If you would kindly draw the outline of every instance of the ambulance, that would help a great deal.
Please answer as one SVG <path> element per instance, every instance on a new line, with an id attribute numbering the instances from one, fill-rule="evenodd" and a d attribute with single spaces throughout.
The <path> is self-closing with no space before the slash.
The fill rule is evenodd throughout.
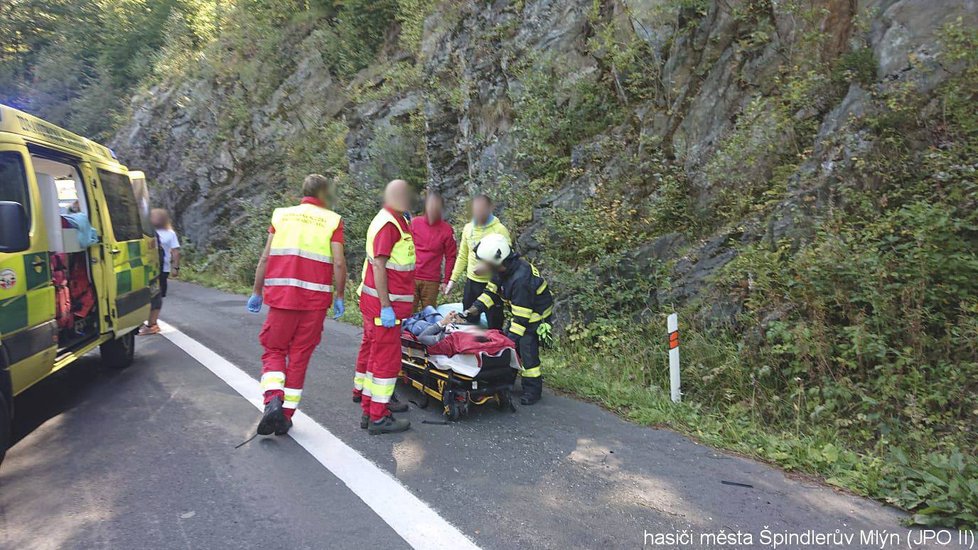
<path id="1" fill-rule="evenodd" d="M 155 233 L 149 222 L 149 200 L 144 176 L 121 165 L 109 148 L 18 110 L 0 104 L 0 462 L 10 444 L 14 397 L 98 347 L 107 368 L 127 368 L 134 360 L 135 333 L 148 316 L 151 299 L 158 290 L 159 262 Z"/>

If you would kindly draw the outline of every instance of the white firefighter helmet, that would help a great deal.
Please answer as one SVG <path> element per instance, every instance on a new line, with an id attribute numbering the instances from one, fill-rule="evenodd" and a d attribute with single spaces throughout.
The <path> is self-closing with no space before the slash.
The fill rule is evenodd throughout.
<path id="1" fill-rule="evenodd" d="M 504 260 L 510 256 L 511 252 L 511 247 L 508 239 L 504 236 L 499 234 L 493 233 L 482 238 L 476 246 L 475 251 L 475 255 L 478 260 L 492 266 L 498 266 L 502 264 Z"/>

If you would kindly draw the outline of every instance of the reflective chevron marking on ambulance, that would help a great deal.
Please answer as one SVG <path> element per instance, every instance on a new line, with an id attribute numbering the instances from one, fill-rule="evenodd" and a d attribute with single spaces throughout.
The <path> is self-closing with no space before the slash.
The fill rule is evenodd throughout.
<path id="1" fill-rule="evenodd" d="M 115 271 L 118 296 L 121 296 L 148 286 L 153 269 L 143 264 L 140 241 L 131 241 L 126 243 L 119 253 L 115 263 Z"/>
<path id="2" fill-rule="evenodd" d="M 32 292 L 50 285 L 50 260 L 48 252 L 38 252 L 11 257 L 0 264 L 0 272 L 4 273 L 4 288 L 0 288 L 0 334 L 7 335 L 24 328 L 45 322 L 52 316 L 54 307 L 53 292 Z"/>

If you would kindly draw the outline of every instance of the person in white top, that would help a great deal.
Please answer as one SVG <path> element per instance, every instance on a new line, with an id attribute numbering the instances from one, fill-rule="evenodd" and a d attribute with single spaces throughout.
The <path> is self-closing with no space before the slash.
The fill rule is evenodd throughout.
<path id="1" fill-rule="evenodd" d="M 166 296 L 168 287 L 168 279 L 171 275 L 175 278 L 179 276 L 180 246 L 178 237 L 173 229 L 169 214 L 165 209 L 152 209 L 151 214 L 151 221 L 156 230 L 157 244 L 160 250 L 161 264 L 161 272 L 159 278 L 160 293 L 154 297 L 151 303 L 151 309 L 148 321 L 139 331 L 139 335 L 157 334 L 160 330 L 157 323 L 162 307 L 162 298 Z"/>
<path id="2" fill-rule="evenodd" d="M 176 233 L 172 228 L 170 217 L 166 209 L 152 209 L 151 216 L 151 220 L 159 236 L 159 245 L 164 249 L 164 257 L 162 266 L 161 281 L 161 293 L 164 298 L 167 292 L 167 287 L 166 282 L 168 277 L 172 275 L 176 279 L 179 275 L 179 262 L 180 258 L 179 253 L 180 244 Z"/>

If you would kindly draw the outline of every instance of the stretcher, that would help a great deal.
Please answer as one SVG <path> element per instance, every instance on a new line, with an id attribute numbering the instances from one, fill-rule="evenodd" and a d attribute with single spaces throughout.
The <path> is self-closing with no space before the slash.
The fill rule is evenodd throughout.
<path id="1" fill-rule="evenodd" d="M 433 398 L 442 405 L 445 416 L 450 420 L 454 421 L 467 414 L 471 406 L 493 404 L 500 410 L 516 411 L 511 394 L 519 369 L 519 362 L 513 349 L 505 349 L 498 355 L 494 356 L 484 353 L 479 357 L 472 355 L 443 356 L 429 354 L 427 347 L 411 337 L 406 335 L 401 337 L 402 351 L 402 365 L 401 376 L 404 383 L 413 387 L 421 393 L 424 400 L 417 405 L 425 409 Z"/>

